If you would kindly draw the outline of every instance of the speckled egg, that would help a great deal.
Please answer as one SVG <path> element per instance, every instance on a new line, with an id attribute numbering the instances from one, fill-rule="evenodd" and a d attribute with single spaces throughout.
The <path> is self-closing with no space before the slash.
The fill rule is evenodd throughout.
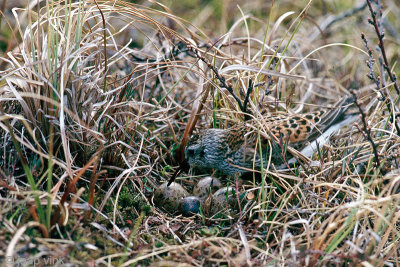
<path id="1" fill-rule="evenodd" d="M 173 182 L 170 186 L 167 186 L 167 183 L 164 183 L 159 186 L 156 190 L 154 194 L 154 204 L 158 207 L 172 213 L 176 212 L 178 209 L 179 204 L 180 200 L 188 196 L 189 194 L 181 185 Z"/>
<path id="2" fill-rule="evenodd" d="M 188 217 L 192 216 L 195 214 L 199 213 L 201 205 L 201 201 L 199 197 L 193 196 L 189 196 L 184 198 L 179 201 L 179 207 L 178 209 L 180 213 L 182 213 L 183 216 Z"/>
<path id="3" fill-rule="evenodd" d="M 223 187 L 217 191 L 212 195 L 212 199 L 215 204 L 224 207 L 226 207 L 227 203 L 228 200 L 229 204 L 231 201 L 236 199 L 235 189 L 231 187 Z"/>
<path id="4" fill-rule="evenodd" d="M 212 194 L 222 187 L 222 185 L 220 181 L 216 178 L 211 176 L 207 176 L 207 177 L 202 178 L 195 186 L 193 190 L 193 194 L 201 199 L 205 199 L 208 195 L 210 191 Z"/>
<path id="5" fill-rule="evenodd" d="M 231 187 L 223 187 L 214 193 L 211 197 L 211 198 L 206 199 L 204 205 L 204 210 L 205 214 L 210 216 L 220 212 L 223 211 L 227 211 L 229 207 L 234 207 L 237 200 L 236 201 L 235 189 Z"/>

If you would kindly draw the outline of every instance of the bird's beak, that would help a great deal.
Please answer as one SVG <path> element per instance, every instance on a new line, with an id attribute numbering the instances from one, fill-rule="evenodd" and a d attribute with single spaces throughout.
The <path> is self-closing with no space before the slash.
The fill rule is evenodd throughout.
<path id="1" fill-rule="evenodd" d="M 167 186 L 170 186 L 171 183 L 175 181 L 176 177 L 183 171 L 186 172 L 188 171 L 190 167 L 187 161 L 185 160 L 183 160 L 183 161 L 179 166 L 177 170 L 175 172 L 171 177 L 168 182 Z"/>
<path id="2" fill-rule="evenodd" d="M 182 172 L 182 168 L 180 165 L 177 170 L 175 172 L 171 177 L 168 182 L 167 187 L 169 187 L 171 183 L 175 181 L 176 177 Z"/>

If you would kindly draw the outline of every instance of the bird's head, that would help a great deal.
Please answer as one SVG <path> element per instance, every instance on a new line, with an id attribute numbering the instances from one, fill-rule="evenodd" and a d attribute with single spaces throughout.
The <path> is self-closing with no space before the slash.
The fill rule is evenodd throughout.
<path id="1" fill-rule="evenodd" d="M 226 147 L 225 140 L 226 130 L 218 129 L 208 129 L 192 136 L 187 145 L 185 151 L 185 158 L 188 163 L 191 167 L 202 168 L 208 168 L 206 169 L 214 168 L 218 169 L 218 167 L 224 159 L 223 157 L 226 153 Z"/>

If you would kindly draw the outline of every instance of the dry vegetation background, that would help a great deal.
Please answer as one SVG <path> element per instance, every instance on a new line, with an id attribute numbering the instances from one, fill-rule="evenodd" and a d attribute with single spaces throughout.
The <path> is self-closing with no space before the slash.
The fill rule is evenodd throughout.
<path id="1" fill-rule="evenodd" d="M 398 82 L 395 75 L 399 73 L 400 3 L 394 0 L 370 3 L 375 13 L 371 13 L 365 1 L 170 1 L 161 3 L 146 1 L 138 4 L 122 1 L 71 1 L 64 2 L 3 0 L 1 6 L 0 41 L 0 260 L 4 265 L 29 261 L 82 265 L 224 266 L 342 266 L 399 266 L 399 192 L 400 131 Z M 240 194 L 240 207 L 231 206 L 217 214 L 206 210 L 196 216 L 186 217 L 163 210 L 152 198 L 155 189 L 170 178 L 178 166 L 180 142 L 189 137 L 195 116 L 199 115 L 194 131 L 210 127 L 225 128 L 244 120 L 243 113 L 234 95 L 243 102 L 252 82 L 254 86 L 246 109 L 257 119 L 277 110 L 291 115 L 320 109 L 353 92 L 356 97 L 354 112 L 362 114 L 356 123 L 343 128 L 306 163 L 286 171 L 264 169 L 262 179 L 243 180 L 238 184 L 230 177 L 219 176 L 224 186 L 234 186 Z M 177 181 L 189 191 L 198 180 L 207 173 L 190 172 L 179 175 Z"/>

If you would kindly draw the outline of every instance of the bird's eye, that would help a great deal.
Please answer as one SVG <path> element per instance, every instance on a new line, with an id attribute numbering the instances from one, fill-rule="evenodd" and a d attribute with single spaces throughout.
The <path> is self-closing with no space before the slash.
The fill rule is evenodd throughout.
<path id="1" fill-rule="evenodd" d="M 190 148 L 187 150 L 188 156 L 194 156 L 195 150 L 193 148 Z"/>
<path id="2" fill-rule="evenodd" d="M 200 154 L 200 157 L 204 157 L 205 153 L 204 150 L 201 150 L 199 154 Z"/>

